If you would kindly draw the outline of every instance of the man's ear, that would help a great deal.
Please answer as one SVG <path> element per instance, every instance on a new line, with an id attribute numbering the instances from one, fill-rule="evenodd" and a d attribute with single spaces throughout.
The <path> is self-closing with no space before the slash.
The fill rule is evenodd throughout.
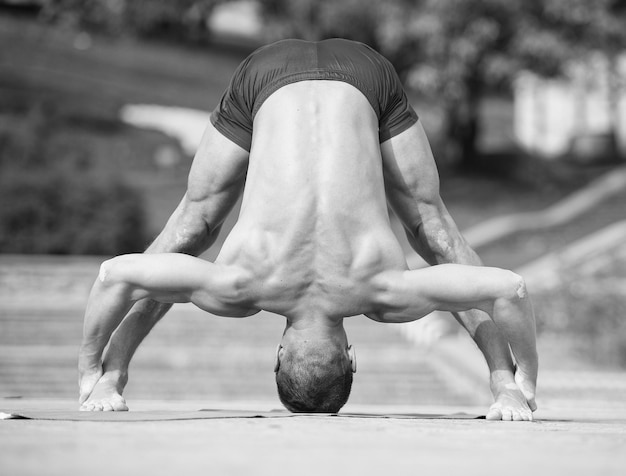
<path id="1" fill-rule="evenodd" d="M 357 369 L 357 365 L 355 349 L 352 345 L 348 345 L 348 352 L 351 364 L 351 368 L 353 373 L 356 373 Z"/>
<path id="2" fill-rule="evenodd" d="M 277 373 L 280 367 L 280 361 L 281 351 L 283 348 L 281 344 L 278 344 L 276 351 L 276 356 L 275 361 L 274 372 Z"/>

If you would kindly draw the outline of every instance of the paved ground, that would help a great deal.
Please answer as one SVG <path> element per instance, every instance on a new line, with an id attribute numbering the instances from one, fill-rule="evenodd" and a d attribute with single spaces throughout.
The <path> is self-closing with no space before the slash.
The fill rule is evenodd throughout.
<path id="1" fill-rule="evenodd" d="M 623 405 L 608 412 L 594 409 L 577 416 L 575 411 L 543 412 L 541 420 L 531 423 L 490 422 L 483 420 L 352 418 L 302 416 L 282 418 L 225 419 L 142 422 L 82 422 L 14 420 L 0 421 L 0 473 L 8 475 L 65 475 L 79 472 L 91 475 L 129 474 L 140 475 L 182 474 L 251 475 L 296 474 L 300 475 L 345 474 L 376 475 L 380 474 L 473 475 L 623 475 L 626 468 L 626 409 Z M 406 412 L 406 407 L 375 406 L 363 407 L 349 404 L 349 409 L 379 413 Z M 433 414 L 473 409 L 449 407 L 412 407 L 410 410 Z M 205 406 L 206 402 L 174 403 L 176 410 L 195 410 Z M 167 402 L 137 402 L 138 410 L 162 408 Z M 0 401 L 0 405 L 23 407 L 42 403 L 32 401 Z M 68 408 L 71 402 L 51 402 L 47 407 Z M 257 402 L 247 408 L 272 408 Z"/>
<path id="2" fill-rule="evenodd" d="M 626 470 L 626 380 L 624 372 L 568 371 L 549 366 L 541 371 L 538 419 L 535 423 L 507 423 L 478 420 L 310 417 L 124 422 L 46 421 L 12 420 L 0 421 L 0 475 L 65 475 L 80 472 L 97 475 L 121 472 L 129 474 L 204 474 L 262 475 L 288 472 L 300 475 L 342 473 L 371 475 L 383 472 L 482 475 L 624 474 Z M 193 411 L 205 408 L 268 410 L 279 408 L 272 380 L 272 351 L 283 327 L 282 319 L 269 314 L 246 320 L 212 319 L 183 305 L 152 333 L 134 361 L 127 396 L 134 412 L 154 410 Z M 23 398 L 0 398 L 0 411 L 34 408 L 75 410 L 75 361 L 86 291 L 99 261 L 93 259 L 49 260 L 0 258 L 0 397 L 19 396 Z M 344 411 L 386 415 L 395 413 L 452 414 L 459 412 L 482 415 L 489 404 L 483 362 L 468 338 L 449 337 L 432 346 L 411 344 L 394 326 L 385 326 L 363 319 L 350 319 L 346 326 L 358 353 L 359 367 L 352 398 Z M 16 292 L 26 287 L 37 290 L 37 299 Z"/>

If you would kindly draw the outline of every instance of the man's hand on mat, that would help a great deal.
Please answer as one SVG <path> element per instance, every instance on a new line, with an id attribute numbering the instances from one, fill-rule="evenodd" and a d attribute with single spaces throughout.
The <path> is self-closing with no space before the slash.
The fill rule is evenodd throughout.
<path id="1" fill-rule="evenodd" d="M 127 411 L 128 407 L 124 399 L 121 394 L 120 384 L 121 380 L 114 372 L 105 372 L 97 381 L 83 401 L 83 395 L 81 392 L 80 403 L 80 411 Z"/>

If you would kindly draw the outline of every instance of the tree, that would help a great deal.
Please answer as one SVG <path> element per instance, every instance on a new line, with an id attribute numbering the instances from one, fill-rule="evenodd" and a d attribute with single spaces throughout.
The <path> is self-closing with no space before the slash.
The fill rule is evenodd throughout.
<path id="1" fill-rule="evenodd" d="M 55 116 L 40 105 L 31 109 L 20 127 L 20 134 L 0 133 L 0 253 L 53 254 L 105 254 L 109 255 L 142 251 L 147 241 L 144 208 L 140 194 L 125 182 L 122 176 L 105 168 L 97 167 L 88 150 L 83 153 L 78 150 L 73 154 L 58 150 L 54 153 L 53 140 L 56 125 Z"/>
<path id="2" fill-rule="evenodd" d="M 522 55 L 527 58 L 537 58 L 545 48 L 540 44 L 550 35 L 559 39 L 562 45 L 560 60 L 556 71 L 546 71 L 557 75 L 566 73 L 567 67 L 573 63 L 589 68 L 590 57 L 599 55 L 607 62 L 610 117 L 613 139 L 618 126 L 619 115 L 617 109 L 619 102 L 619 92 L 624 86 L 624 78 L 617 69 L 620 55 L 626 54 L 626 0 L 551 0 L 547 2 L 534 0 L 526 5 L 535 13 L 526 17 L 540 18 L 535 23 L 540 26 L 525 37 L 526 41 L 520 41 Z M 531 64 L 529 69 L 546 74 L 535 62 L 534 69 Z M 537 38 L 534 42 L 529 40 L 533 35 Z M 535 34 L 541 32 L 541 37 Z"/>
<path id="3" fill-rule="evenodd" d="M 48 20 L 68 24 L 72 26 L 113 34 L 128 33 L 143 36 L 155 36 L 197 41 L 209 35 L 207 21 L 216 6 L 229 0 L 67 0 L 48 0 L 44 5 L 42 17 Z"/>
<path id="4" fill-rule="evenodd" d="M 349 0 L 260 0 L 270 25 L 281 24 L 282 28 L 271 27 L 281 35 L 316 40 L 333 36 L 341 36 L 366 42 L 384 53 L 394 64 L 409 86 L 438 101 L 444 114 L 443 143 L 449 158 L 468 168 L 475 167 L 478 153 L 476 145 L 480 127 L 479 106 L 485 95 L 497 88 L 507 88 L 522 68 L 547 76 L 555 76 L 565 73 L 569 61 L 599 49 L 615 56 L 625 48 L 626 0 L 388 0 L 384 2 Z"/>
<path id="5" fill-rule="evenodd" d="M 508 88 L 520 69 L 528 69 L 541 75 L 552 76 L 564 74 L 572 59 L 581 58 L 593 51 L 603 51 L 612 62 L 612 90 L 615 95 L 620 83 L 615 68 L 618 55 L 626 48 L 626 0 L 387 0 L 383 2 L 375 0 L 258 0 L 265 19 L 267 36 L 273 39 L 292 37 L 314 40 L 332 37 L 345 37 L 366 43 L 388 56 L 409 86 L 438 101 L 445 117 L 442 138 L 448 158 L 468 168 L 476 167 L 477 141 L 480 131 L 479 107 L 485 95 L 497 88 Z M 196 40 L 208 33 L 206 20 L 216 6 L 229 0 L 49 0 L 47 10 L 50 17 L 66 17 L 81 25 L 111 31 L 128 31 L 144 35 L 166 34 L 189 40 Z M 614 122 L 619 117 L 614 109 Z"/>
<path id="6" fill-rule="evenodd" d="M 444 115 L 443 141 L 448 158 L 472 168 L 477 155 L 476 141 L 480 128 L 479 108 L 481 100 L 488 91 L 505 83 L 516 69 L 516 63 L 510 53 L 515 36 L 519 3 L 508 0 L 423 0 L 415 2 L 405 2 L 406 9 L 389 20 L 396 36 L 395 56 L 403 57 L 400 67 L 406 72 L 408 84 L 429 97 L 435 97 L 440 104 Z"/>
<path id="7" fill-rule="evenodd" d="M 343 37 L 366 43 L 373 47 L 378 47 L 378 32 L 381 16 L 388 6 L 383 2 L 372 0 L 259 0 L 266 23 L 266 29 L 272 36 L 280 38 L 300 38 L 314 41 L 334 37 Z"/>
<path id="8" fill-rule="evenodd" d="M 405 15 L 395 22 L 403 30 L 400 50 L 409 57 L 409 83 L 426 93 L 435 94 L 442 103 L 446 119 L 445 142 L 451 145 L 449 153 L 463 165 L 473 169 L 477 157 L 476 142 L 480 127 L 478 108 L 481 98 L 495 87 L 508 87 L 519 72 L 524 69 L 549 77 L 565 75 L 573 61 L 583 60 L 591 54 L 599 51 L 608 56 L 613 66 L 613 93 L 617 91 L 616 57 L 626 49 L 626 2 L 622 0 L 424 0 L 412 2 L 411 15 Z M 614 110 L 614 121 L 618 117 Z"/>
<path id="9" fill-rule="evenodd" d="M 509 0 L 395 0 L 382 3 L 351 0 L 317 2 L 310 0 L 263 0 L 264 12 L 269 18 L 287 25 L 285 29 L 291 36 L 319 39 L 335 36 L 342 36 L 363 41 L 380 50 L 393 62 L 401 76 L 407 80 L 408 85 L 439 101 L 445 116 L 444 132 L 447 155 L 470 165 L 476 155 L 476 139 L 479 128 L 478 108 L 481 97 L 489 88 L 501 84 L 513 68 L 508 52 L 515 32 L 516 11 L 520 5 Z"/>

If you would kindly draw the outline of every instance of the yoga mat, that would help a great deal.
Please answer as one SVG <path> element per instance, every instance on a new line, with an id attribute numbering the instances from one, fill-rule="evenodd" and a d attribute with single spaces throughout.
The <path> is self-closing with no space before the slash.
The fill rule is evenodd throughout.
<path id="1" fill-rule="evenodd" d="M 322 414 L 316 413 L 291 413 L 285 410 L 267 411 L 229 410 L 213 409 L 203 409 L 196 411 L 137 411 L 115 412 L 89 412 L 54 410 L 50 411 L 42 410 L 13 410 L 4 412 L 0 410 L 0 419 L 46 420 L 67 421 L 91 421 L 120 422 L 159 421 L 192 420 L 240 418 L 273 418 L 306 417 L 365 418 L 406 419 L 484 419 L 484 416 L 463 413 L 443 414 L 404 413 L 400 414 L 356 413 Z"/>

